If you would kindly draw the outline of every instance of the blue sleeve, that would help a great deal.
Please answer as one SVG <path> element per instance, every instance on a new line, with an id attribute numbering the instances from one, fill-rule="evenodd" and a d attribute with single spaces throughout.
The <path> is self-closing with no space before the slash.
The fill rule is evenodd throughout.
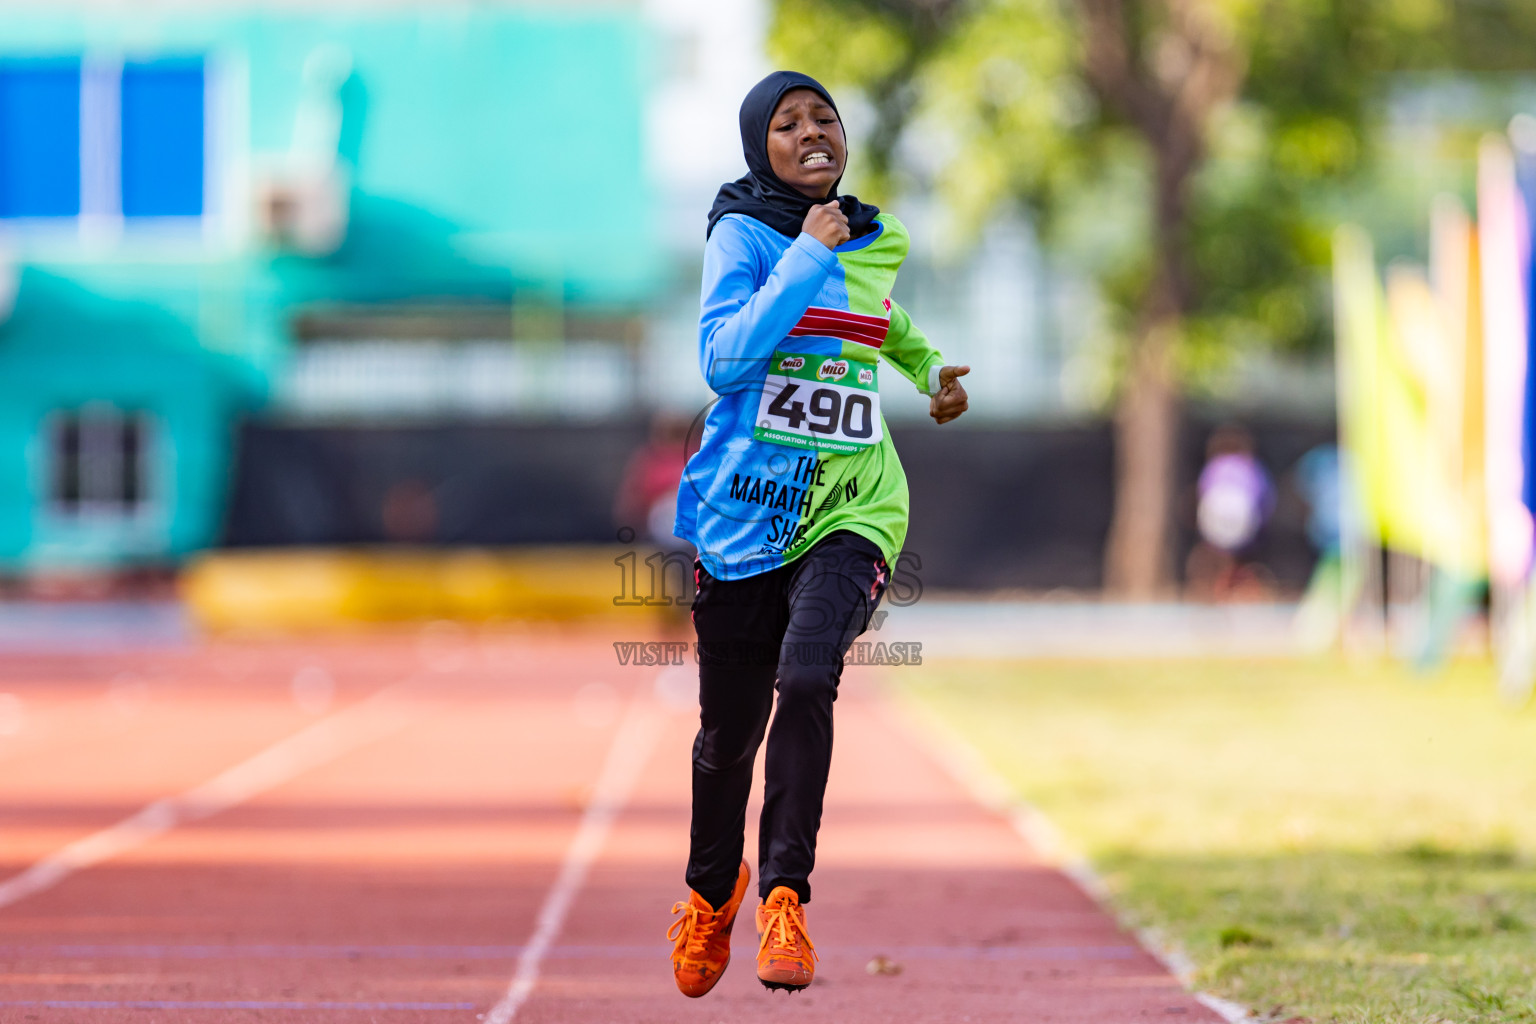
<path id="1" fill-rule="evenodd" d="M 718 222 L 707 243 L 704 258 L 700 329 L 700 361 L 704 378 L 714 392 L 724 394 L 760 384 L 771 354 L 808 309 L 838 261 L 836 255 L 812 235 L 802 233 L 779 257 L 760 288 L 757 284 L 764 261 L 763 249 L 753 243 L 748 229 L 730 215 Z"/>

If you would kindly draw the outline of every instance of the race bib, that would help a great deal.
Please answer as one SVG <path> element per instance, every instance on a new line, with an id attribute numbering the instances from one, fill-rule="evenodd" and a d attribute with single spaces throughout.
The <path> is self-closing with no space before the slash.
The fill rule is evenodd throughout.
<path id="1" fill-rule="evenodd" d="M 753 435 L 755 439 L 788 446 L 815 449 L 840 454 L 851 454 L 879 443 L 883 436 L 875 367 L 845 358 L 781 352 L 775 352 L 766 376 Z"/>

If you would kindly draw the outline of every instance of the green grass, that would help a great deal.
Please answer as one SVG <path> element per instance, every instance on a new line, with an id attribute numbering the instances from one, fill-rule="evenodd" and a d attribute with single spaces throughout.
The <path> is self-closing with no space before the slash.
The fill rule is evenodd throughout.
<path id="1" fill-rule="evenodd" d="M 1416 1024 L 1443 1021 L 1536 1023 L 1536 711 L 1513 712 L 1499 704 L 1488 666 L 1468 663 L 1428 680 L 1391 667 L 1350 667 L 1338 662 L 1115 662 L 1097 663 L 941 662 L 915 672 L 893 672 L 900 691 L 971 740 L 1018 793 L 1043 810 L 1104 877 L 1127 924 L 1155 928 L 1196 961 L 1199 985 L 1277 1019 Z"/>

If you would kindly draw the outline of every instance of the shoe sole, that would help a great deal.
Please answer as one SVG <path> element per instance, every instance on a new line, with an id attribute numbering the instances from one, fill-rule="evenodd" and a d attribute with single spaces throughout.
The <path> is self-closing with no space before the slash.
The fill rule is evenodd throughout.
<path id="1" fill-rule="evenodd" d="M 809 987 L 810 982 L 802 984 L 793 984 L 784 982 L 772 981 L 759 978 L 760 983 L 766 988 L 770 990 L 783 990 L 789 992 L 799 992 Z"/>

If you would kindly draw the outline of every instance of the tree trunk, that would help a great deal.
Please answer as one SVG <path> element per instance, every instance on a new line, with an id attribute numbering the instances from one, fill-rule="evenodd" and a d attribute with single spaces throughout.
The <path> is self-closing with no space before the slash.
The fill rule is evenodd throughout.
<path id="1" fill-rule="evenodd" d="M 1173 350 L 1180 324 L 1177 314 L 1167 313 L 1149 321 L 1134 344 L 1132 359 L 1116 413 L 1115 426 L 1115 507 L 1105 555 L 1105 588 L 1110 595 L 1123 600 L 1148 601 L 1172 597 L 1171 518 L 1179 421 L 1178 397 L 1173 364 Z"/>
<path id="2" fill-rule="evenodd" d="M 1133 601 L 1173 597 L 1171 526 L 1179 414 L 1175 354 L 1186 314 L 1195 307 L 1188 270 L 1188 185 L 1205 160 L 1204 136 L 1210 113 L 1236 95 L 1246 68 L 1214 6 L 1201 0 L 1161 0 L 1167 23 L 1149 36 L 1158 23 L 1141 0 L 1078 0 L 1084 21 L 1085 72 L 1102 98 L 1140 134 L 1155 159 L 1154 248 L 1158 268 L 1141 305 L 1128 371 L 1116 415 L 1115 508 L 1105 554 L 1105 589 L 1112 596 Z M 1169 61 L 1148 60 L 1148 55 L 1159 50 L 1171 56 Z"/>
<path id="3" fill-rule="evenodd" d="M 1148 601 L 1175 597 L 1171 531 L 1179 422 L 1179 393 L 1175 356 L 1189 303 L 1190 287 L 1186 271 L 1187 185 L 1195 163 L 1192 149 L 1181 149 L 1166 135 L 1157 149 L 1156 235 L 1157 271 L 1145 295 L 1136 327 L 1128 372 L 1115 417 L 1116 479 L 1115 508 L 1105 554 L 1105 586 L 1110 595 L 1123 600 Z"/>
<path id="4" fill-rule="evenodd" d="M 1105 554 L 1105 588 L 1111 596 L 1124 600 L 1149 601 L 1175 597 L 1171 522 L 1176 474 L 1180 391 L 1175 360 L 1186 313 L 1191 307 L 1193 291 L 1188 271 L 1188 186 L 1201 162 L 1200 125 L 1174 117 L 1146 135 L 1156 166 L 1154 241 L 1157 268 L 1141 304 L 1127 376 L 1116 413 L 1116 479 L 1115 508 Z"/>

